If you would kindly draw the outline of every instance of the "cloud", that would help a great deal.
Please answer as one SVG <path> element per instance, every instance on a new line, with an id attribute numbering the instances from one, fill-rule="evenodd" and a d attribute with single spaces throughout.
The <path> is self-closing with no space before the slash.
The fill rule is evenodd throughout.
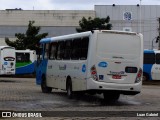
<path id="1" fill-rule="evenodd" d="M 33 4 L 32 0 L 1 0 L 0 8 L 4 10 L 7 9 L 21 8 L 24 9 L 32 9 L 33 5 L 32 2 Z"/>
<path id="2" fill-rule="evenodd" d="M 3 10 L 8 9 L 21 8 L 25 10 L 34 10 L 32 9 L 39 10 L 94 10 L 94 5 L 110 5 L 114 4 L 119 5 L 135 5 L 140 3 L 140 0 L 107 0 L 1 0 L 0 9 Z M 142 5 L 160 5 L 160 0 L 141 0 L 142 1 Z"/>
<path id="3" fill-rule="evenodd" d="M 34 0 L 34 6 L 36 10 L 53 10 L 54 8 L 52 2 L 54 0 Z M 26 1 L 27 1 L 28 0 L 26 0 Z M 33 0 L 31 0 L 31 1 L 32 1 Z"/>

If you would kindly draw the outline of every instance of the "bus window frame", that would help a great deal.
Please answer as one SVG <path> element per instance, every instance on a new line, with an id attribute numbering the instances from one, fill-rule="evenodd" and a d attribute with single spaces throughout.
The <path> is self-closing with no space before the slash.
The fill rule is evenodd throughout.
<path id="1" fill-rule="evenodd" d="M 160 53 L 156 53 L 156 61 L 155 59 L 156 63 L 156 64 L 160 64 L 160 57 Z M 159 57 L 157 57 L 158 55 Z"/>
<path id="2" fill-rule="evenodd" d="M 88 58 L 88 54 L 89 44 L 89 37 L 83 37 L 81 40 L 81 53 L 80 60 L 86 60 Z M 87 38 L 88 43 L 87 41 L 87 46 L 84 46 L 85 43 L 84 42 Z M 85 50 L 85 56 L 82 55 L 84 55 L 82 51 L 83 50 Z"/>
<path id="3" fill-rule="evenodd" d="M 49 55 L 48 59 L 51 60 L 56 60 L 57 58 L 57 48 L 58 42 L 52 42 L 51 44 L 50 42 L 49 49 Z M 55 47 L 54 52 L 56 53 L 52 53 L 53 51 L 53 47 Z M 51 58 L 52 55 L 53 58 Z"/>
<path id="4" fill-rule="evenodd" d="M 62 40 L 63 41 L 58 41 L 57 48 L 57 58 L 55 59 L 59 60 L 63 60 L 64 56 L 64 41 Z M 60 45 L 60 49 L 59 47 Z"/>
<path id="5" fill-rule="evenodd" d="M 75 38 L 74 40 L 73 38 L 72 45 L 71 58 L 73 60 L 79 60 L 81 56 L 81 38 Z M 73 50 L 75 50 L 74 54 L 73 51 Z M 76 42 L 76 43 L 75 44 L 75 42 Z M 75 47 L 75 45 L 76 45 L 76 46 Z M 78 56 L 77 57 L 77 55 L 78 55 Z"/>
<path id="6" fill-rule="evenodd" d="M 63 59 L 66 60 L 71 60 L 71 56 L 73 44 L 73 42 L 72 44 L 73 40 L 67 40 L 65 41 L 64 42 L 64 54 Z M 70 46 L 66 46 L 67 42 L 71 45 Z M 67 56 L 69 57 L 64 57 Z"/>

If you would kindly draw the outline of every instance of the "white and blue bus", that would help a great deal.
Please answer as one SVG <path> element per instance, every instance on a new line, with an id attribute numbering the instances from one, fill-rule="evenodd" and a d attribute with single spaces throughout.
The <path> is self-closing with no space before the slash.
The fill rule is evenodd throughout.
<path id="1" fill-rule="evenodd" d="M 36 65 L 37 59 L 36 52 L 35 50 L 31 50 L 27 49 L 28 50 L 15 50 L 16 58 L 16 73 L 15 73 L 16 75 L 29 74 L 34 74 L 36 71 Z"/>
<path id="2" fill-rule="evenodd" d="M 144 82 L 146 80 L 160 80 L 160 50 L 144 50 L 144 57 L 143 72 L 143 78 Z"/>
<path id="3" fill-rule="evenodd" d="M 38 56 L 38 64 L 36 74 L 36 81 L 38 85 L 41 85 L 42 92 L 46 93 L 52 91 L 52 88 L 66 90 L 69 98 L 71 98 L 74 93 L 86 92 L 91 93 L 103 93 L 104 99 L 109 100 L 118 100 L 120 94 L 133 95 L 137 94 L 141 92 L 142 80 L 143 58 L 143 39 L 141 34 L 130 32 L 118 31 L 96 30 L 95 31 L 91 31 L 55 37 L 42 39 L 40 42 L 41 47 L 41 51 Z"/>
<path id="4" fill-rule="evenodd" d="M 14 75 L 15 73 L 15 60 L 16 62 L 15 53 L 15 48 L 14 47 L 6 46 L 0 46 L 0 75 Z"/>

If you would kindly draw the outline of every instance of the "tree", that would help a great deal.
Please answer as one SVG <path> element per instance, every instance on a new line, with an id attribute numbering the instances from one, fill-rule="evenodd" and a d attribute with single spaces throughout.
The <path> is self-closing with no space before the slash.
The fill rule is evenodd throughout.
<path id="1" fill-rule="evenodd" d="M 19 50 L 23 50 L 28 49 L 34 50 L 36 49 L 36 45 L 38 45 L 39 41 L 43 38 L 44 38 L 49 34 L 47 33 L 38 34 L 41 28 L 39 27 L 41 26 L 36 26 L 32 25 L 36 22 L 34 21 L 29 21 L 28 28 L 26 31 L 26 33 L 16 33 L 15 36 L 17 39 L 14 41 L 10 41 L 9 38 L 6 37 L 5 40 L 6 44 L 10 46 L 15 47 L 15 49 Z"/>
<path id="2" fill-rule="evenodd" d="M 109 16 L 105 18 L 96 18 L 92 19 L 90 16 L 87 20 L 84 16 L 79 22 L 79 24 L 80 28 L 76 28 L 76 31 L 79 32 L 89 31 L 97 29 L 106 30 L 111 30 L 112 26 L 113 25 L 109 23 L 110 21 L 110 17 Z"/>

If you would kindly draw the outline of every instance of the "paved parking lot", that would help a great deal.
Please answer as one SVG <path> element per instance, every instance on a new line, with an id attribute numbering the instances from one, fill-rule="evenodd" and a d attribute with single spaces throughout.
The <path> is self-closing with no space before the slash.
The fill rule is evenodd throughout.
<path id="1" fill-rule="evenodd" d="M 55 90 L 50 94 L 45 94 L 41 92 L 40 86 L 36 85 L 35 83 L 35 79 L 33 78 L 0 78 L 0 110 L 3 111 L 13 111 L 17 112 L 34 111 L 36 112 L 41 111 L 51 111 L 51 114 L 62 114 L 62 113 L 56 113 L 59 111 L 63 111 L 63 115 L 62 116 L 58 115 L 54 119 L 71 119 L 71 117 L 69 117 L 69 118 L 65 116 L 65 112 L 68 114 L 69 111 L 72 111 L 71 116 L 76 117 L 76 119 L 85 119 L 88 117 L 87 119 L 105 119 L 107 118 L 103 116 L 103 112 L 109 114 L 111 113 L 105 111 L 109 111 L 114 112 L 112 113 L 113 117 L 108 117 L 113 120 L 122 118 L 123 119 L 127 119 L 130 115 L 130 119 L 139 119 L 139 117 L 133 116 L 140 112 L 141 111 L 151 111 L 158 112 L 160 109 L 160 103 L 159 105 L 160 97 L 160 85 L 143 85 L 142 93 L 135 96 L 129 96 L 121 95 L 119 101 L 118 101 L 114 103 L 106 103 L 103 99 L 101 95 L 91 96 L 92 95 L 75 96 L 75 98 L 71 100 L 67 98 L 66 93 L 67 92 L 59 90 Z M 96 111 L 92 113 L 88 112 L 88 114 L 92 114 L 94 117 L 86 116 L 88 115 L 80 117 L 83 113 L 88 111 Z M 160 113 L 158 117 L 140 117 L 140 119 L 160 119 Z M 53 118 L 49 117 L 45 118 L 40 118 L 43 120 L 53 119 Z M 23 118 L 12 118 L 15 119 L 19 119 L 21 120 Z M 76 113 L 76 111 L 81 111 L 83 112 Z M 122 116 L 120 115 L 117 116 L 116 114 L 123 114 Z M 94 116 L 97 112 L 97 117 Z M 129 116 L 124 118 L 125 114 L 127 116 Z M 133 111 L 137 111 L 138 112 L 133 112 Z M 55 115 L 51 115 L 49 116 L 53 116 Z M 114 116 L 115 113 L 115 118 Z"/>

